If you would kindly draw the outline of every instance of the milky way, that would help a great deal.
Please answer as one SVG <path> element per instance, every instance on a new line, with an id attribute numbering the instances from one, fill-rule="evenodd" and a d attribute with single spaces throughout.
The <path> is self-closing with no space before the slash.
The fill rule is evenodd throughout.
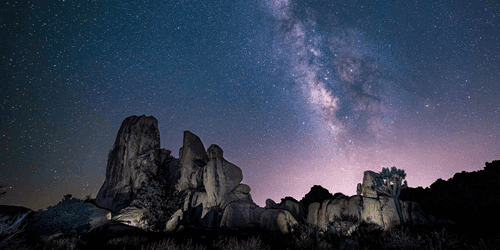
<path id="1" fill-rule="evenodd" d="M 335 5 L 328 1 L 323 1 L 311 3 L 290 0 L 269 2 L 268 6 L 276 19 L 278 28 L 282 32 L 277 41 L 277 47 L 284 47 L 287 52 L 284 56 L 290 61 L 290 73 L 292 80 L 298 84 L 303 90 L 311 109 L 317 111 L 329 130 L 332 138 L 339 146 L 344 146 L 348 143 L 363 146 L 373 145 L 378 139 L 389 135 L 398 112 L 390 108 L 397 102 L 401 104 L 402 97 L 409 94 L 398 85 L 397 79 L 398 71 L 392 66 L 395 62 L 388 52 L 373 42 L 360 30 L 335 22 L 340 11 Z"/>

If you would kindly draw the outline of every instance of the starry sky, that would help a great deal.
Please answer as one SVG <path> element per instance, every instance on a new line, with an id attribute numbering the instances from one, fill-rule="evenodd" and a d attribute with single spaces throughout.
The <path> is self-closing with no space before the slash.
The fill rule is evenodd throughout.
<path id="1" fill-rule="evenodd" d="M 107 157 L 122 121 L 130 115 L 153 115 L 158 119 L 162 146 L 178 157 L 184 130 L 189 130 L 200 137 L 207 149 L 210 144 L 218 144 L 224 151 L 224 158 L 242 168 L 245 183 L 251 187 L 254 201 L 262 207 L 268 197 L 278 201 L 286 195 L 301 199 L 313 185 L 321 185 L 331 191 L 353 196 L 365 170 L 381 171 L 383 167 L 395 167 L 406 170 L 409 187 L 428 186 L 438 178 L 449 179 L 457 172 L 482 170 L 485 163 L 500 158 L 500 4 L 494 0 L 415 0 L 259 0 L 255 1 L 233 0 L 38 0 L 3 0 L 0 4 L 0 183 L 5 186 L 6 195 L 0 198 L 0 204 L 25 206 L 35 210 L 56 204 L 66 193 L 82 198 L 89 194 L 94 198 L 104 180 Z"/>

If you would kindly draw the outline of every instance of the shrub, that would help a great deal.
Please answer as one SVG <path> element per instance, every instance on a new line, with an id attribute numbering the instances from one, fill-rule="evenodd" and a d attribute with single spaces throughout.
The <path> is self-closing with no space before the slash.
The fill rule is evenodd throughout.
<path id="1" fill-rule="evenodd" d="M 164 240 L 144 246 L 141 247 L 141 250 L 205 250 L 206 248 L 205 246 L 197 245 L 199 244 L 194 245 L 190 239 L 187 243 L 180 245 L 179 245 L 172 239 L 163 239 Z"/>
<path id="2" fill-rule="evenodd" d="M 71 195 L 66 195 L 61 202 L 54 206 L 49 207 L 45 210 L 38 210 L 30 220 L 27 229 L 37 235 L 45 235 L 54 234 L 60 232 L 64 233 L 73 232 L 82 232 L 88 230 L 90 227 L 89 222 L 90 216 L 92 212 L 84 201 L 82 201 L 76 198 L 71 198 Z"/>
<path id="3" fill-rule="evenodd" d="M 166 223 L 175 212 L 181 208 L 185 197 L 185 195 L 175 191 L 169 193 L 168 184 L 165 178 L 157 178 L 149 181 L 138 193 L 137 198 L 131 203 L 133 205 L 141 207 L 145 209 L 142 219 L 146 221 L 151 230 L 156 231 L 160 231 L 165 229 Z"/>
<path id="4" fill-rule="evenodd" d="M 16 217 L 5 216 L 0 218 L 0 249 L 3 249 L 7 247 L 12 247 L 17 244 L 15 239 L 20 236 L 24 229 L 23 224 L 24 219 L 26 218 L 29 213 L 19 215 Z"/>
<path id="5" fill-rule="evenodd" d="M 337 234 L 339 236 L 350 236 L 358 227 L 360 223 L 360 222 L 359 218 L 355 216 L 351 216 L 342 214 L 341 216 L 335 216 L 335 217 L 332 221 L 328 223 L 327 230 L 328 234 L 329 233 Z"/>
<path id="6" fill-rule="evenodd" d="M 80 249 L 83 244 L 84 246 L 84 242 L 82 242 L 81 237 L 77 235 L 66 235 L 68 236 L 58 237 L 45 241 L 43 245 L 43 249 L 50 250 L 69 250 Z"/>
<path id="7" fill-rule="evenodd" d="M 128 235 L 121 237 L 113 238 L 107 241 L 106 246 L 114 249 L 120 247 L 118 248 L 123 248 L 122 249 L 126 247 L 134 249 L 139 249 L 140 246 L 144 244 L 148 241 L 148 238 L 144 236 L 138 235 Z"/>
<path id="8" fill-rule="evenodd" d="M 223 250 L 227 249 L 236 250 L 270 250 L 269 246 L 265 245 L 261 240 L 259 237 L 252 237 L 245 240 L 236 238 L 234 237 L 229 237 L 225 236 L 227 237 L 220 237 L 218 241 L 214 241 L 212 245 L 214 249 L 219 249 Z"/>

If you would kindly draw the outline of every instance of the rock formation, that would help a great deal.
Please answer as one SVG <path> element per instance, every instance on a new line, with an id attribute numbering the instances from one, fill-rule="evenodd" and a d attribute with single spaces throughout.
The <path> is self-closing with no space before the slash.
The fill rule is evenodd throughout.
<path id="1" fill-rule="evenodd" d="M 276 204 L 272 199 L 267 199 L 266 202 L 266 209 L 276 209 L 285 210 L 289 212 L 293 217 L 296 221 L 301 221 L 306 218 L 305 217 L 305 213 L 303 205 L 301 203 L 290 197 L 283 198 L 280 204 Z"/>
<path id="2" fill-rule="evenodd" d="M 311 189 L 300 201 L 301 204 L 306 208 L 308 208 L 311 203 L 318 202 L 322 201 L 326 199 L 333 199 L 333 195 L 326 189 L 323 187 L 319 185 L 314 185 Z"/>
<path id="3" fill-rule="evenodd" d="M 380 176 L 379 175 L 379 174 L 372 171 L 365 171 L 363 177 L 363 181 L 361 185 L 360 193 L 365 197 L 376 198 L 378 197 L 378 194 L 376 190 L 372 187 L 375 183 L 375 179 Z"/>
<path id="4" fill-rule="evenodd" d="M 100 190 L 96 198 L 96 202 L 99 206 L 110 209 L 115 213 L 121 209 L 127 207 L 135 197 L 136 193 L 142 186 L 142 182 L 147 182 L 149 178 L 157 174 L 158 169 L 161 157 L 160 142 L 160 136 L 158 128 L 158 121 L 153 117 L 139 116 L 131 116 L 124 120 L 117 135 L 113 148 L 109 153 L 105 181 Z"/>
<path id="5" fill-rule="evenodd" d="M 203 144 L 199 138 L 195 135 L 188 131 L 184 132 L 183 146 L 180 150 L 179 154 L 180 160 L 180 178 L 176 186 L 177 191 L 181 191 L 190 188 L 196 189 L 202 186 L 203 182 L 203 168 L 206 164 L 208 160 L 208 156 L 206 152 Z"/>
<path id="6" fill-rule="evenodd" d="M 308 211 L 307 220 L 321 229 L 325 230 L 330 222 L 334 221 L 335 218 L 344 215 L 357 217 L 359 219 L 375 223 L 386 229 L 399 225 L 400 221 L 393 198 L 385 196 L 380 196 L 379 198 L 375 198 L 360 196 L 340 196 L 334 199 L 328 199 L 321 202 L 317 202 L 310 204 Z M 407 201 L 401 203 L 402 207 L 404 221 L 410 225 L 428 224 L 426 216 L 420 208 L 417 203 Z"/>
<path id="7" fill-rule="evenodd" d="M 220 206 L 227 197 L 231 191 L 235 189 L 243 179 L 242 170 L 238 167 L 226 161 L 223 157 L 223 151 L 218 145 L 211 145 L 208 150 L 208 154 L 209 160 L 203 171 L 203 182 L 208 198 L 207 207 Z M 249 193 L 249 187 L 245 185 L 246 187 L 239 188 L 244 192 Z"/>
<path id="8" fill-rule="evenodd" d="M 120 211 L 120 213 L 113 217 L 112 220 L 118 222 L 128 225 L 137 227 L 142 229 L 146 229 L 147 228 L 147 224 L 143 219 L 142 221 L 142 217 L 144 213 L 143 209 L 130 206 L 125 208 Z"/>
<path id="9" fill-rule="evenodd" d="M 296 218 L 303 217 L 304 211 L 299 208 L 299 204 L 288 202 L 275 209 L 271 208 L 267 209 L 260 207 L 253 202 L 248 185 L 241 183 L 243 176 L 240 168 L 224 159 L 222 149 L 216 145 L 211 145 L 206 152 L 199 137 L 188 131 L 184 131 L 183 145 L 179 151 L 179 159 L 174 158 L 169 150 L 161 149 L 157 121 L 154 117 L 134 116 L 126 118 L 120 128 L 114 145 L 109 155 L 105 181 L 97 195 L 96 202 L 99 206 L 109 209 L 114 213 L 112 220 L 125 224 L 147 229 L 147 223 L 142 220 L 144 209 L 130 204 L 136 197 L 138 192 L 150 179 L 160 177 L 166 179 L 168 192 L 180 192 L 186 194 L 182 207 L 174 213 L 166 224 L 166 230 L 170 232 L 176 231 L 183 224 L 193 225 L 211 228 L 227 228 L 231 229 L 264 227 L 269 230 L 278 230 L 284 233 L 292 231 L 292 226 L 297 223 Z"/>
<path id="10" fill-rule="evenodd" d="M 298 222 L 306 220 L 324 229 L 336 216 L 350 215 L 374 222 L 386 229 L 400 222 L 392 197 L 378 196 L 371 186 L 376 176 L 375 172 L 365 171 L 362 185 L 358 184 L 358 195 L 351 198 L 339 193 L 333 195 L 321 186 L 313 186 L 310 191 L 300 202 L 290 197 L 283 199 L 279 205 L 269 198 L 264 209 L 253 202 L 249 186 L 241 183 L 243 176 L 240 168 L 224 159 L 223 150 L 218 146 L 213 144 L 206 150 L 200 138 L 188 131 L 184 132 L 183 145 L 179 151 L 179 159 L 170 155 L 171 151 L 161 148 L 157 121 L 154 117 L 134 116 L 125 119 L 120 128 L 114 145 L 109 155 L 105 181 L 96 197 L 96 203 L 100 206 L 111 210 L 114 215 L 112 220 L 140 228 L 147 228 L 147 224 L 142 218 L 143 208 L 133 206 L 137 203 L 131 203 L 136 197 L 138 192 L 146 183 L 154 178 L 167 181 L 167 193 L 179 192 L 184 194 L 181 206 L 166 223 L 166 231 L 174 232 L 184 225 L 192 225 L 210 228 L 225 228 L 229 229 L 250 228 L 258 228 L 285 233 L 291 232 Z M 404 220 L 413 225 L 427 223 L 427 219 L 416 203 L 407 201 L 402 203 Z"/>

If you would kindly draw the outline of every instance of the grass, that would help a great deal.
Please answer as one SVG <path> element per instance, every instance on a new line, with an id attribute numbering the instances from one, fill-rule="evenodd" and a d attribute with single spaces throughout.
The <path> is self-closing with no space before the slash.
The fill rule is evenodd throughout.
<path id="1" fill-rule="evenodd" d="M 461 232 L 452 227 L 444 227 L 424 226 L 401 229 L 397 228 L 385 231 L 375 224 L 362 221 L 349 217 L 340 217 L 330 223 L 328 229 L 323 231 L 313 225 L 304 222 L 295 227 L 293 233 L 285 235 L 274 232 L 267 232 L 256 229 L 236 231 L 210 230 L 199 228 L 188 228 L 181 233 L 171 234 L 135 231 L 130 231 L 118 234 L 101 232 L 97 233 L 75 233 L 44 239 L 30 239 L 29 236 L 23 237 L 21 218 L 0 220 L 3 224 L 2 232 L 9 232 L 14 234 L 17 241 L 15 245 L 5 247 L 0 249 L 34 249 L 49 250 L 68 249 L 72 250 L 104 248 L 108 250 L 138 249 L 143 250 L 218 250 L 226 249 L 239 250 L 310 249 L 315 250 L 338 249 L 358 249 L 362 250 L 377 249 L 387 249 L 432 250 L 449 249 L 486 250 L 499 249 L 500 235 L 492 239 L 481 239 L 475 242 L 465 238 Z"/>
<path id="2" fill-rule="evenodd" d="M 16 247 L 19 243 L 23 241 L 22 236 L 24 229 L 25 224 L 24 221 L 26 217 L 27 217 L 29 213 L 25 213 L 14 217 L 4 216 L 0 218 L 0 250 L 9 247 Z"/>

